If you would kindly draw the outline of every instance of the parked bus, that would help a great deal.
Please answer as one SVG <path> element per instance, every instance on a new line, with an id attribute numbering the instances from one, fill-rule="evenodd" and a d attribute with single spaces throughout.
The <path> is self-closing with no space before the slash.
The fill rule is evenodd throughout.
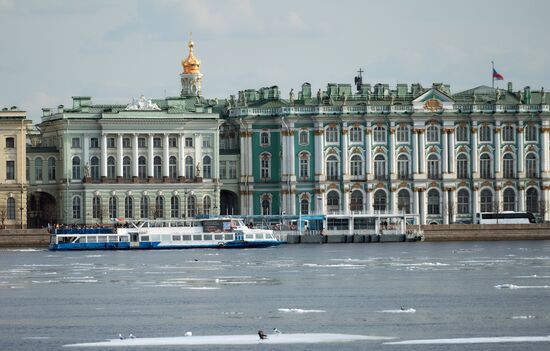
<path id="1" fill-rule="evenodd" d="M 502 212 L 498 213 L 491 212 L 487 213 L 476 213 L 476 224 L 523 224 L 536 223 L 535 218 L 532 213 L 524 212 Z"/>

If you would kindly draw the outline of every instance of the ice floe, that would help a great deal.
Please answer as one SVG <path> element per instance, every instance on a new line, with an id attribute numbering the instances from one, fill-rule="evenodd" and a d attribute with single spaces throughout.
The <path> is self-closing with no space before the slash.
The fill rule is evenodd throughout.
<path id="1" fill-rule="evenodd" d="M 504 343 L 537 342 L 550 342 L 550 336 L 503 336 L 499 337 L 485 337 L 463 338 L 434 339 L 425 339 L 409 340 L 390 342 L 386 342 L 383 344 L 392 345 L 415 345 L 446 344 L 467 344 L 490 343 Z"/>
<path id="2" fill-rule="evenodd" d="M 279 308 L 278 310 L 279 312 L 288 313 L 323 313 L 327 311 L 321 310 L 316 310 L 314 309 L 308 310 L 296 308 Z"/>

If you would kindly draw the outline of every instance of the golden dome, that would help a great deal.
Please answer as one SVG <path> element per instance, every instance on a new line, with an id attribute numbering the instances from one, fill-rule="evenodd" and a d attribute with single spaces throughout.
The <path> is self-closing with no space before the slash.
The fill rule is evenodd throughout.
<path id="1" fill-rule="evenodd" d="M 189 49 L 189 53 L 186 59 L 182 61 L 183 73 L 188 74 L 195 74 L 200 73 L 200 67 L 201 61 L 194 56 L 193 54 L 193 50 L 194 44 L 191 38 L 189 39 L 188 45 Z"/>

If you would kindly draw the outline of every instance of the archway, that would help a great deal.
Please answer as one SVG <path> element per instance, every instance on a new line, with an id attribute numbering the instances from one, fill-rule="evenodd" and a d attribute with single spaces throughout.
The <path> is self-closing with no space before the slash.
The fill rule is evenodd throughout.
<path id="1" fill-rule="evenodd" d="M 27 207 L 27 219 L 29 228 L 37 228 L 46 227 L 48 223 L 54 224 L 58 221 L 57 214 L 57 203 L 55 198 L 51 194 L 44 192 L 33 192 L 29 197 Z"/>
<path id="2" fill-rule="evenodd" d="M 238 197 L 234 192 L 226 190 L 220 190 L 220 215 L 236 215 L 240 214 L 238 203 Z"/>

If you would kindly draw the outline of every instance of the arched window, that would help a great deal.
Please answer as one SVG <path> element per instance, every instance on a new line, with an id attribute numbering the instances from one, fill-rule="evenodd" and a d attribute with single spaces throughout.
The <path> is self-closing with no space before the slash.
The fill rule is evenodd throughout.
<path id="1" fill-rule="evenodd" d="M 434 125 L 430 125 L 426 130 L 427 142 L 430 143 L 438 143 L 439 141 L 439 129 L 438 127 Z"/>
<path id="2" fill-rule="evenodd" d="M 140 217 L 146 219 L 144 218 L 149 218 L 149 200 L 147 196 L 142 196 L 141 200 L 140 201 Z"/>
<path id="3" fill-rule="evenodd" d="M 50 157 L 49 159 L 48 157 L 48 180 L 52 181 L 55 180 L 56 180 L 56 160 L 54 157 Z"/>
<path id="4" fill-rule="evenodd" d="M 196 197 L 193 195 L 189 195 L 187 199 L 187 217 L 194 217 L 196 214 Z"/>
<path id="5" fill-rule="evenodd" d="M 177 177 L 177 160 L 175 156 L 171 156 L 169 159 L 169 178 L 174 179 L 178 178 Z"/>
<path id="6" fill-rule="evenodd" d="M 361 177 L 363 174 L 363 167 L 364 169 L 362 157 L 356 154 L 352 156 L 350 161 L 351 175 L 353 177 Z"/>
<path id="7" fill-rule="evenodd" d="M 140 156 L 138 159 L 138 177 L 143 180 L 147 178 L 147 166 L 146 159 L 144 156 Z M 143 217 L 146 218 L 148 217 Z"/>
<path id="8" fill-rule="evenodd" d="M 309 144 L 309 134 L 307 130 L 301 130 L 299 134 L 299 144 L 301 145 L 305 145 Z"/>
<path id="9" fill-rule="evenodd" d="M 126 179 L 131 179 L 131 161 L 130 157 L 126 156 L 123 159 L 123 178 Z"/>
<path id="10" fill-rule="evenodd" d="M 411 213 L 411 210 L 410 195 L 409 191 L 403 189 L 398 192 L 398 206 L 397 206 L 399 211 L 405 211 L 405 213 Z"/>
<path id="11" fill-rule="evenodd" d="M 211 210 L 211 197 L 207 195 L 203 198 L 203 213 L 206 214 L 210 214 Z"/>
<path id="12" fill-rule="evenodd" d="M 386 128 L 382 126 L 376 126 L 373 130 L 373 139 L 375 143 L 386 143 Z"/>
<path id="13" fill-rule="evenodd" d="M 373 207 L 374 211 L 386 211 L 387 205 L 387 196 L 385 191 L 381 189 L 378 189 L 374 194 L 374 200 Z"/>
<path id="14" fill-rule="evenodd" d="M 116 168 L 115 159 L 113 156 L 109 156 L 107 160 L 107 178 L 111 179 L 115 179 L 116 177 Z"/>
<path id="15" fill-rule="evenodd" d="M 493 195 L 491 190 L 487 189 L 483 189 L 480 194 L 480 211 L 483 212 L 493 212 Z"/>
<path id="16" fill-rule="evenodd" d="M 300 210 L 302 215 L 308 215 L 309 213 L 309 198 L 306 196 L 302 196 L 300 203 Z"/>
<path id="17" fill-rule="evenodd" d="M 109 217 L 112 219 L 116 219 L 117 217 L 117 200 L 115 196 L 111 196 L 109 199 Z"/>
<path id="18" fill-rule="evenodd" d="M 95 219 L 102 219 L 101 208 L 101 200 L 99 196 L 94 196 L 92 200 L 92 217 Z"/>
<path id="19" fill-rule="evenodd" d="M 481 178 L 488 179 L 492 178 L 492 164 L 490 156 L 488 153 L 482 153 L 480 157 L 480 176 Z"/>
<path id="20" fill-rule="evenodd" d="M 260 144 L 263 146 L 269 146 L 270 144 L 270 133 L 266 131 L 262 131 L 260 134 Z"/>
<path id="21" fill-rule="evenodd" d="M 208 179 L 212 178 L 212 166 L 211 157 L 209 156 L 204 156 L 203 159 L 203 178 Z"/>
<path id="22" fill-rule="evenodd" d="M 440 172 L 440 164 L 438 156 L 434 154 L 430 154 L 427 159 L 428 169 L 428 178 L 431 179 L 439 179 L 441 175 Z"/>
<path id="23" fill-rule="evenodd" d="M 538 132 L 537 130 L 537 126 L 533 124 L 528 124 L 525 128 L 525 141 L 528 142 L 536 142 L 538 138 L 537 137 Z"/>
<path id="24" fill-rule="evenodd" d="M 328 213 L 332 213 L 339 212 L 340 210 L 340 196 L 338 192 L 334 190 L 327 192 L 327 209 Z"/>
<path id="25" fill-rule="evenodd" d="M 503 177 L 506 178 L 514 178 L 515 176 L 515 169 L 514 158 L 512 154 L 510 153 L 505 153 L 503 156 Z"/>
<path id="26" fill-rule="evenodd" d="M 134 217 L 133 213 L 133 198 L 130 196 L 126 196 L 125 201 L 125 218 L 132 218 Z"/>
<path id="27" fill-rule="evenodd" d="M 42 158 L 38 157 L 39 158 L 36 158 L 34 162 L 35 164 L 35 180 L 38 181 L 42 181 L 43 179 L 43 162 Z M 73 165 L 74 163 L 74 158 L 73 160 Z M 74 175 L 73 178 L 75 178 Z"/>
<path id="28" fill-rule="evenodd" d="M 99 158 L 95 156 L 93 156 L 90 160 L 90 175 L 93 180 L 99 180 L 100 178 L 100 171 Z"/>
<path id="29" fill-rule="evenodd" d="M 271 207 L 271 198 L 269 195 L 265 194 L 264 194 L 261 199 L 261 203 L 262 215 L 271 215 L 272 210 Z"/>
<path id="30" fill-rule="evenodd" d="M 179 197 L 174 195 L 174 196 L 171 197 L 171 218 L 179 218 L 180 216 L 180 212 L 179 205 L 180 201 Z"/>
<path id="31" fill-rule="evenodd" d="M 300 178 L 307 178 L 309 177 L 310 161 L 310 157 L 309 153 L 305 152 L 301 152 L 299 155 L 299 174 Z"/>
<path id="32" fill-rule="evenodd" d="M 398 157 L 397 161 L 398 171 L 398 178 L 401 179 L 409 179 L 410 175 L 409 168 L 409 160 L 408 156 L 404 154 L 400 154 Z"/>
<path id="33" fill-rule="evenodd" d="M 153 165 L 153 175 L 155 179 L 161 179 L 162 177 L 162 160 L 160 156 L 155 156 L 153 160 L 154 160 Z"/>
<path id="34" fill-rule="evenodd" d="M 327 180 L 338 180 L 339 176 L 339 163 L 338 159 L 335 155 L 331 155 L 327 158 L 326 167 Z"/>
<path id="35" fill-rule="evenodd" d="M 503 211 L 515 211 L 516 209 L 516 204 L 515 191 L 511 188 L 506 188 L 503 193 Z"/>
<path id="36" fill-rule="evenodd" d="M 6 216 L 8 220 L 15 220 L 16 214 L 15 198 L 10 197 L 7 199 Z"/>
<path id="37" fill-rule="evenodd" d="M 81 179 L 81 165 L 80 158 L 76 156 L 72 158 L 72 178 L 75 179 Z"/>
<path id="38" fill-rule="evenodd" d="M 491 131 L 491 127 L 488 125 L 484 124 L 479 127 L 479 138 L 480 142 L 489 142 L 492 140 L 491 135 L 492 135 Z"/>
<path id="39" fill-rule="evenodd" d="M 467 155 L 463 153 L 462 153 L 457 156 L 457 178 L 461 179 L 465 179 L 468 178 L 469 174 L 469 164 Z"/>
<path id="40" fill-rule="evenodd" d="M 502 138 L 503 142 L 513 142 L 514 140 L 514 129 L 512 125 L 506 125 L 502 127 Z"/>
<path id="41" fill-rule="evenodd" d="M 81 217 L 81 198 L 77 196 L 73 198 L 72 203 L 72 218 L 75 219 L 80 219 Z"/>
<path id="42" fill-rule="evenodd" d="M 428 191 L 428 214 L 431 215 L 436 215 L 441 214 L 440 209 L 440 196 L 439 192 L 435 189 L 432 189 Z"/>
<path id="43" fill-rule="evenodd" d="M 470 198 L 468 190 L 464 189 L 462 189 L 458 191 L 457 196 L 457 213 L 460 214 L 469 214 L 470 212 Z"/>
<path id="44" fill-rule="evenodd" d="M 350 201 L 350 210 L 353 212 L 363 212 L 363 194 L 362 192 L 358 190 L 354 190 L 351 194 Z"/>
<path id="45" fill-rule="evenodd" d="M 386 180 L 386 160 L 384 156 L 379 154 L 375 156 L 374 161 L 374 167 L 375 165 L 374 171 L 375 175 L 375 179 L 380 180 Z"/>
<path id="46" fill-rule="evenodd" d="M 526 190 L 526 206 L 527 212 L 536 213 L 540 212 L 539 211 L 538 190 L 532 187 Z M 548 211 L 548 208 L 543 209 Z"/>
<path id="47" fill-rule="evenodd" d="M 155 219 L 158 218 L 164 218 L 164 200 L 163 196 L 159 195 L 158 195 L 155 200 L 155 211 L 154 215 Z"/>
<path id="48" fill-rule="evenodd" d="M 538 176 L 538 163 L 537 156 L 533 153 L 528 153 L 525 159 L 526 165 L 525 169 L 527 178 L 537 178 Z"/>
<path id="49" fill-rule="evenodd" d="M 193 159 L 191 156 L 187 156 L 185 159 L 185 177 L 188 179 L 194 179 L 194 170 Z"/>

